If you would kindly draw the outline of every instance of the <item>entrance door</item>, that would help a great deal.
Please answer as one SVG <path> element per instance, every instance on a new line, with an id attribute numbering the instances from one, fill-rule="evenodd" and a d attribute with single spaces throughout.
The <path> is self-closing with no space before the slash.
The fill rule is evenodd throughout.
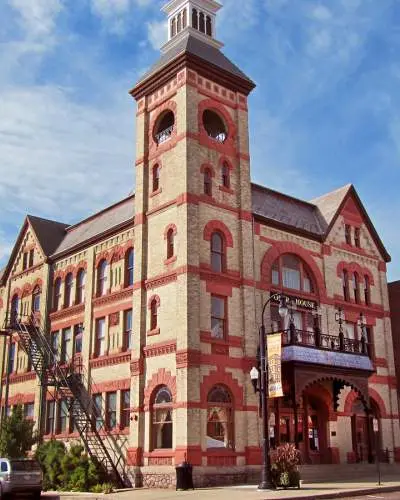
<path id="1" fill-rule="evenodd" d="M 369 434 L 368 430 L 369 420 L 365 412 L 364 406 L 360 399 L 356 399 L 353 404 L 352 411 L 352 440 L 353 450 L 357 462 L 367 462 L 369 451 L 368 447 L 369 439 Z"/>

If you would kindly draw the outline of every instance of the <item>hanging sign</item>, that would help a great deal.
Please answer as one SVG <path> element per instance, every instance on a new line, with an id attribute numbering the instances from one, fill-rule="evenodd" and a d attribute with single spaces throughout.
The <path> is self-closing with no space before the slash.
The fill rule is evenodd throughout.
<path id="1" fill-rule="evenodd" d="M 282 345 L 281 333 L 267 335 L 268 370 L 268 382 L 269 398 L 275 398 L 283 396 L 281 362 Z"/>

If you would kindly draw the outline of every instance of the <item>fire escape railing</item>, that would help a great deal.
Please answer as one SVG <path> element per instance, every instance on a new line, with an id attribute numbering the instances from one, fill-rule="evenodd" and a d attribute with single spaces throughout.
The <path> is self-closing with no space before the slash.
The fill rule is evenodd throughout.
<path id="1" fill-rule="evenodd" d="M 61 364 L 49 343 L 44 332 L 33 315 L 25 318 L 13 317 L 6 330 L 18 332 L 19 342 L 26 353 L 32 366 L 39 378 L 42 386 L 47 389 L 53 386 L 61 399 L 65 399 L 74 426 L 81 438 L 87 452 L 91 457 L 98 461 L 105 471 L 121 486 L 127 483 L 124 455 L 114 437 L 107 432 L 104 425 L 106 421 L 103 412 L 105 406 L 102 400 L 101 409 L 95 405 L 92 397 L 88 375 L 84 369 L 82 362 L 78 363 Z"/>

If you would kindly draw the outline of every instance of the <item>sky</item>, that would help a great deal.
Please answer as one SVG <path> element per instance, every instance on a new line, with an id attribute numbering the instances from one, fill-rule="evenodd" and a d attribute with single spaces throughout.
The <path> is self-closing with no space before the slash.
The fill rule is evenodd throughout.
<path id="1" fill-rule="evenodd" d="M 314 198 L 348 183 L 354 184 L 393 260 L 389 267 L 389 280 L 400 279 L 400 91 L 400 2 L 393 0 L 221 0 L 223 8 L 218 15 L 217 38 L 225 44 L 223 51 L 256 82 L 257 87 L 249 99 L 252 180 L 306 200 Z M 0 267 L 5 264 L 27 213 L 72 224 L 134 191 L 135 133 L 135 104 L 128 91 L 155 60 L 168 34 L 164 15 L 160 10 L 165 0 L 0 0 Z"/>

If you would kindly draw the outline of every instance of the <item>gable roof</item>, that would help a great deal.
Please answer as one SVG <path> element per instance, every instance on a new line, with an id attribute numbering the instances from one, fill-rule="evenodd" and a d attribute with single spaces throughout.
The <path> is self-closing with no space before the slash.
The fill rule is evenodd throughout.
<path id="1" fill-rule="evenodd" d="M 351 183 L 344 186 L 326 194 L 312 200 L 310 202 L 317 206 L 329 227 L 337 214 L 344 200 L 352 187 Z"/>
<path id="2" fill-rule="evenodd" d="M 63 254 L 88 242 L 93 239 L 101 236 L 112 230 L 134 221 L 135 210 L 134 203 L 134 194 L 130 196 L 80 222 L 73 226 L 69 226 L 66 230 L 65 236 L 54 251 L 51 257 L 58 257 Z"/>

